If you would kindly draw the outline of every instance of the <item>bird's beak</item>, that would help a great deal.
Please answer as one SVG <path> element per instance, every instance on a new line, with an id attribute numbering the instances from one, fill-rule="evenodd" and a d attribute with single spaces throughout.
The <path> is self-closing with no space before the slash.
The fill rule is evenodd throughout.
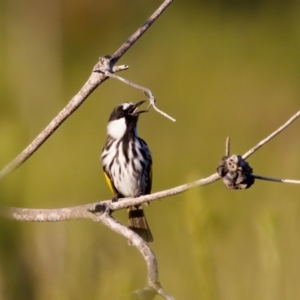
<path id="1" fill-rule="evenodd" d="M 142 100 L 138 102 L 132 107 L 130 114 L 132 115 L 136 115 L 136 116 L 142 113 L 148 112 L 148 110 L 140 110 L 138 111 L 139 106 L 146 102 L 145 100 Z"/>

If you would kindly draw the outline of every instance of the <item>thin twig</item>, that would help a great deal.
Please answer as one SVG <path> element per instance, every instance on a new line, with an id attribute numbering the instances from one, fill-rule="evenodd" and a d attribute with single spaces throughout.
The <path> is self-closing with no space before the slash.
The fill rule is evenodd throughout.
<path id="1" fill-rule="evenodd" d="M 228 156 L 230 155 L 230 137 L 228 137 L 226 138 L 225 151 L 225 155 Z"/>
<path id="2" fill-rule="evenodd" d="M 269 181 L 285 183 L 298 184 L 300 184 L 300 180 L 283 179 L 277 178 L 268 177 L 259 175 L 254 175 L 253 173 L 253 177 L 255 177 L 257 179 Z"/>
<path id="3" fill-rule="evenodd" d="M 129 66 L 125 65 L 121 65 L 117 66 L 113 66 L 112 68 L 112 71 L 113 73 L 129 69 Z"/>
<path id="4" fill-rule="evenodd" d="M 155 21 L 164 11 L 172 2 L 172 0 L 165 0 L 161 6 L 156 10 L 144 24 L 129 38 L 127 40 L 112 56 L 112 63 L 115 64 L 125 53 L 145 32 Z"/>
<path id="5" fill-rule="evenodd" d="M 285 124 L 280 127 L 266 138 L 260 142 L 255 146 L 243 155 L 242 158 L 245 159 L 249 157 L 251 155 L 261 147 L 271 140 L 273 138 L 280 133 L 286 128 L 294 122 L 300 115 L 300 111 L 299 111 L 289 119 Z"/>
<path id="6" fill-rule="evenodd" d="M 152 101 L 151 104 L 156 111 L 167 118 L 174 122 L 176 122 L 176 119 L 175 119 L 164 112 L 157 107 L 154 101 Z"/>
<path id="7" fill-rule="evenodd" d="M 108 77 L 110 77 L 121 81 L 133 87 L 141 90 L 146 94 L 149 99 L 150 103 L 147 109 L 151 106 L 153 106 L 153 107 L 156 111 L 164 116 L 174 122 L 177 120 L 175 119 L 159 109 L 157 107 L 155 103 L 156 100 L 151 90 L 145 87 L 139 85 L 128 80 L 124 78 L 111 73 L 112 72 L 107 72 L 104 74 Z"/>
<path id="8" fill-rule="evenodd" d="M 161 288 L 157 290 L 157 293 L 161 296 L 165 298 L 167 300 L 175 300 L 175 298 L 170 295 L 162 288 Z"/>

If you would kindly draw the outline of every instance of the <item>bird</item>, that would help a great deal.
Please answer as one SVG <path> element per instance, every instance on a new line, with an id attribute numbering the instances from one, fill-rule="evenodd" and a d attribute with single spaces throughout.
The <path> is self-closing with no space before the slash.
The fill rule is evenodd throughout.
<path id="1" fill-rule="evenodd" d="M 138 109 L 146 101 L 142 100 L 134 104 L 130 102 L 123 103 L 114 108 L 109 118 L 107 125 L 107 138 L 101 154 L 101 160 L 106 181 L 111 191 L 114 195 L 112 199 L 113 202 L 126 197 L 138 197 L 144 195 L 150 194 L 152 185 L 152 157 L 149 147 L 143 139 L 139 137 L 137 130 L 137 124 L 140 114 L 148 111 Z M 128 227 L 135 232 L 148 243 L 153 242 L 153 237 L 146 219 L 143 209 L 141 205 L 128 207 Z"/>

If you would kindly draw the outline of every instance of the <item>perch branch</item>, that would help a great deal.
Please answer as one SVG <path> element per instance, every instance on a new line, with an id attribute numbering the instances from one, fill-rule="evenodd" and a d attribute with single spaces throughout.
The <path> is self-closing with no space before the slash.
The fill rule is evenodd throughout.
<path id="1" fill-rule="evenodd" d="M 182 193 L 192 188 L 203 186 L 214 182 L 221 178 L 215 173 L 206 178 L 197 180 L 191 183 L 185 184 L 166 190 L 143 196 L 136 198 L 125 198 L 118 202 L 112 202 L 109 200 L 74 207 L 58 209 L 36 209 L 20 208 L 0 206 L 0 216 L 19 221 L 35 221 L 46 222 L 70 220 L 86 218 L 92 218 L 92 212 L 97 210 L 99 203 L 108 205 L 111 211 L 114 211 L 137 205 Z M 251 154 L 269 141 L 280 132 L 287 128 L 300 114 L 300 110 L 282 126 L 268 137 L 261 142 L 256 146 L 247 152 L 244 156 L 245 157 L 249 156 L 250 151 Z M 273 178 L 257 175 L 253 175 L 255 178 L 260 179 L 273 181 L 277 182 L 299 184 L 300 180 L 280 179 Z M 226 146 L 226 151 L 229 152 L 229 147 Z M 229 146 L 228 139 L 226 144 Z"/>
<path id="2" fill-rule="evenodd" d="M 214 174 L 211 176 L 186 184 L 166 190 L 143 196 L 136 198 L 125 198 L 117 202 L 111 202 L 111 200 L 106 200 L 89 204 L 66 208 L 54 209 L 34 209 L 0 206 L 0 216 L 10 219 L 19 221 L 40 222 L 53 222 L 80 219 L 93 219 L 93 212 L 101 211 L 102 205 L 107 205 L 111 211 L 116 211 L 132 206 L 154 201 L 163 198 L 182 193 L 194 187 L 206 185 L 211 183 L 219 179 L 219 174 Z"/>

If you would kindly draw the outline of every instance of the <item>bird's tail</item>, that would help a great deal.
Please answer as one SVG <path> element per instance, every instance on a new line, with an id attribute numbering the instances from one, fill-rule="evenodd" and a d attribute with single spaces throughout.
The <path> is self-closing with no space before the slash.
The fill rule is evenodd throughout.
<path id="1" fill-rule="evenodd" d="M 128 227 L 135 232 L 141 237 L 148 243 L 153 242 L 153 237 L 147 222 L 142 206 L 130 206 L 128 210 Z"/>

